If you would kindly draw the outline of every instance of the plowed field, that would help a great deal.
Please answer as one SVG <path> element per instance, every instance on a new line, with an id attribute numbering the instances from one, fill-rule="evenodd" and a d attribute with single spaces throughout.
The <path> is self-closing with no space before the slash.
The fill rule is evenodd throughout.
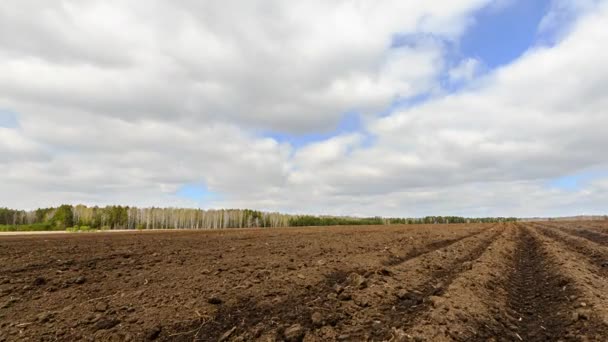
<path id="1" fill-rule="evenodd" d="M 341 227 L 251 230 L 95 233 L 30 236 L 0 236 L 0 341 L 342 341 L 608 341 L 608 221 L 496 224 Z"/>

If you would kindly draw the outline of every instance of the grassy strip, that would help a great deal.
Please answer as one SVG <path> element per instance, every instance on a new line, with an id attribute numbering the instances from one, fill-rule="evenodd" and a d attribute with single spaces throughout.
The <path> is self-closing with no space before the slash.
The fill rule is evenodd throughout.
<path id="1" fill-rule="evenodd" d="M 0 225 L 0 232 L 4 232 L 25 231 L 43 231 L 64 230 L 59 227 L 48 223 L 34 223 L 36 224 L 14 225 Z"/>

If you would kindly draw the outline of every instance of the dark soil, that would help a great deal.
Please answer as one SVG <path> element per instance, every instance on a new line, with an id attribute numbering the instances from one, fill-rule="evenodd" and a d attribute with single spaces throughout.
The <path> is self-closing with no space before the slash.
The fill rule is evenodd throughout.
<path id="1" fill-rule="evenodd" d="M 484 340 L 490 336 L 499 337 L 499 341 L 579 341 L 584 340 L 591 336 L 605 336 L 608 331 L 606 326 L 586 313 L 584 309 L 576 311 L 576 304 L 572 302 L 581 295 L 575 288 L 571 279 L 560 273 L 552 262 L 546 258 L 539 241 L 532 236 L 528 228 L 523 227 L 519 229 L 519 236 L 515 253 L 515 264 L 512 272 L 508 277 L 505 287 L 508 293 L 507 306 L 503 315 L 500 320 L 502 324 L 492 328 L 487 325 L 483 328 L 478 340 Z"/>
<path id="2" fill-rule="evenodd" d="M 580 234 L 570 235 L 570 225 L 560 223 L 557 230 L 544 225 L 437 225 L 303 228 L 290 229 L 108 233 L 0 237 L 0 300 L 0 341 L 284 341 L 407 341 L 411 340 L 464 341 L 501 341 L 606 340 L 606 325 L 599 317 L 608 317 L 608 298 L 600 295 L 589 296 L 589 277 L 601 267 L 602 247 L 590 248 L 594 223 L 583 223 Z M 576 262 L 589 267 L 574 271 L 545 254 L 565 245 L 575 253 Z M 580 306 L 580 298 L 587 298 L 584 306 Z"/>

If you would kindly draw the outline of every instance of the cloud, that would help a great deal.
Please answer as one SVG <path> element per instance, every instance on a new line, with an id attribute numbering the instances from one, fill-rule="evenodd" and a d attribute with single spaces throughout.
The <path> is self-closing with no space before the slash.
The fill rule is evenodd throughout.
<path id="1" fill-rule="evenodd" d="M 296 132 L 331 130 L 346 110 L 373 112 L 388 105 L 394 96 L 411 96 L 425 91 L 438 72 L 433 64 L 438 63 L 441 46 L 426 46 L 416 49 L 389 49 L 392 36 L 399 33 L 434 32 L 447 38 L 456 36 L 466 26 L 465 15 L 487 1 L 481 0 L 459 0 L 446 4 L 436 0 L 414 5 L 399 1 L 326 2 L 314 1 L 298 4 L 275 1 L 232 1 L 180 2 L 156 1 L 152 4 L 129 1 L 114 4 L 98 1 L 66 1 L 59 4 L 39 4 L 34 1 L 24 1 L 18 6 L 0 5 L 1 44 L 0 65 L 0 89 L 6 98 L 132 120 L 144 118 L 169 121 L 183 117 L 201 122 L 216 121 L 251 125 L 265 129 Z"/>
<path id="2" fill-rule="evenodd" d="M 569 36 L 553 48 L 534 48 L 519 60 L 480 79 L 473 85 L 460 93 L 445 96 L 372 122 L 368 128 L 376 138 L 376 144 L 369 148 L 356 149 L 347 155 L 342 154 L 323 165 L 335 165 L 321 168 L 299 166 L 298 179 L 311 179 L 311 187 L 317 183 L 330 186 L 318 187 L 326 195 L 337 199 L 380 196 L 388 199 L 404 192 L 437 191 L 437 195 L 432 196 L 436 209 L 441 211 L 441 189 L 470 188 L 470 184 L 479 184 L 480 194 L 496 193 L 486 205 L 489 213 L 509 212 L 496 185 L 524 182 L 546 197 L 545 201 L 567 195 L 544 189 L 543 180 L 575 173 L 586 168 L 608 164 L 608 156 L 604 150 L 608 140 L 602 130 L 608 123 L 608 117 L 602 113 L 607 101 L 604 90 L 608 84 L 608 75 L 601 66 L 607 57 L 608 51 L 594 42 L 606 39 L 605 21 L 608 17 L 607 6 L 602 6 L 595 12 L 580 19 Z M 527 205 L 539 212 L 547 211 L 540 200 Z M 462 195 L 464 203 L 472 202 L 470 191 Z M 396 207 L 408 208 L 405 201 Z M 520 208 L 521 213 L 528 213 L 529 209 Z M 454 207 L 457 199 L 447 202 Z M 519 196 L 529 196 L 524 191 Z"/>
<path id="3" fill-rule="evenodd" d="M 576 1 L 556 0 L 552 0 L 549 10 L 542 19 L 537 31 L 544 39 L 546 43 L 552 43 L 561 39 L 565 36 L 576 22 L 579 17 L 584 14 L 595 9 L 603 1 L 599 0 L 582 0 Z"/>
<path id="4" fill-rule="evenodd" d="M 449 70 L 448 76 L 451 83 L 455 83 L 468 82 L 473 80 L 480 72 L 482 68 L 482 64 L 479 60 L 472 58 L 468 58 L 463 60 L 455 67 Z"/>
<path id="5" fill-rule="evenodd" d="M 0 5 L 0 107 L 18 111 L 19 126 L 0 127 L 0 204 L 26 208 L 66 203 L 194 206 L 199 204 L 179 194 L 190 184 L 204 184 L 213 197 L 204 205 L 313 213 L 406 216 L 434 214 L 481 215 L 542 215 L 598 212 L 608 193 L 604 180 L 598 179 L 570 192 L 547 186 L 547 181 L 608 164 L 606 145 L 608 75 L 603 68 L 608 52 L 598 41 L 607 41 L 608 3 L 594 2 L 592 10 L 576 11 L 570 28 L 554 45 L 533 47 L 509 65 L 481 74 L 478 61 L 467 55 L 457 67 L 448 69 L 446 42 L 459 42 L 471 21 L 471 14 L 489 2 L 475 0 L 410 2 L 402 1 L 310 1 L 296 4 L 279 1 L 168 2 L 164 1 L 107 3 L 92 0 L 55 4 L 24 1 L 17 6 Z M 323 137 L 299 146 L 258 134 L 267 131 L 280 135 L 307 134 Z M 360 120 L 353 130 L 337 129 L 345 113 L 357 113 Z M 425 102 L 386 112 L 397 101 L 429 95 Z M 446 73 L 452 82 L 467 83 L 467 87 L 451 93 L 440 90 Z M 439 39 L 416 39 L 404 44 L 393 44 L 396 37 L 435 37 Z"/>

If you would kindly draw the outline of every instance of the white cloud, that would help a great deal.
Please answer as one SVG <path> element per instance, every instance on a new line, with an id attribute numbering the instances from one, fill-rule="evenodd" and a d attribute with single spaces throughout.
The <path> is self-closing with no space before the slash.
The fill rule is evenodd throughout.
<path id="1" fill-rule="evenodd" d="M 483 215 L 537 215 L 599 211 L 608 191 L 601 178 L 574 192 L 551 189 L 546 181 L 591 167 L 607 167 L 606 138 L 608 94 L 608 49 L 596 42 L 607 41 L 608 4 L 604 1 L 576 12 L 577 19 L 554 46 L 533 48 L 512 64 L 480 76 L 478 61 L 466 58 L 446 75 L 454 82 L 466 82 L 468 87 L 455 95 L 436 92 L 447 63 L 445 45 L 428 40 L 391 48 L 393 36 L 431 34 L 456 43 L 470 19 L 470 13 L 488 2 L 479 0 L 409 2 L 405 1 L 310 1 L 295 4 L 279 1 L 135 2 L 88 1 L 45 3 L 30 0 L 0 7 L 0 107 L 17 113 L 18 128 L 0 128 L 0 206 L 29 208 L 62 203 L 161 205 L 197 205 L 174 194 L 182 185 L 203 183 L 218 196 L 203 205 L 317 213 L 403 216 L 434 214 Z M 361 131 L 340 134 L 299 148 L 257 135 L 258 131 L 277 131 L 281 133 L 325 133 L 333 130 L 346 111 L 363 111 Z M 425 103 L 378 117 L 394 100 L 432 92 L 436 96 Z"/>
<path id="2" fill-rule="evenodd" d="M 549 42 L 561 40 L 570 30 L 578 17 L 587 12 L 594 10 L 603 0 L 579 0 L 575 1 L 563 0 L 552 0 L 549 10 L 542 19 L 538 28 L 538 33 L 545 36 L 545 40 L 548 40 Z"/>
<path id="3" fill-rule="evenodd" d="M 448 71 L 450 82 L 454 83 L 467 82 L 472 81 L 478 74 L 481 71 L 482 65 L 480 61 L 476 59 L 472 58 L 466 58 L 460 62 L 457 66 Z"/>
<path id="4" fill-rule="evenodd" d="M 433 64 L 438 62 L 441 46 L 426 46 L 419 49 L 389 49 L 393 35 L 400 33 L 420 33 L 431 31 L 449 38 L 457 35 L 465 26 L 464 15 L 488 0 L 461 0 L 452 2 L 428 1 L 422 4 L 400 1 L 335 1 L 309 1 L 297 4 L 280 1 L 232 1 L 180 2 L 158 1 L 143 3 L 136 1 L 113 3 L 94 1 L 65 1 L 58 4 L 40 4 L 35 1 L 0 5 L 0 72 L 3 76 L 0 85 L 5 98 L 87 111 L 101 115 L 133 120 L 144 117 L 170 121 L 178 117 L 205 122 L 210 120 L 252 125 L 266 129 L 295 131 L 330 130 L 347 110 L 375 111 L 388 105 L 395 96 L 413 95 L 426 91 L 438 72 Z"/>

